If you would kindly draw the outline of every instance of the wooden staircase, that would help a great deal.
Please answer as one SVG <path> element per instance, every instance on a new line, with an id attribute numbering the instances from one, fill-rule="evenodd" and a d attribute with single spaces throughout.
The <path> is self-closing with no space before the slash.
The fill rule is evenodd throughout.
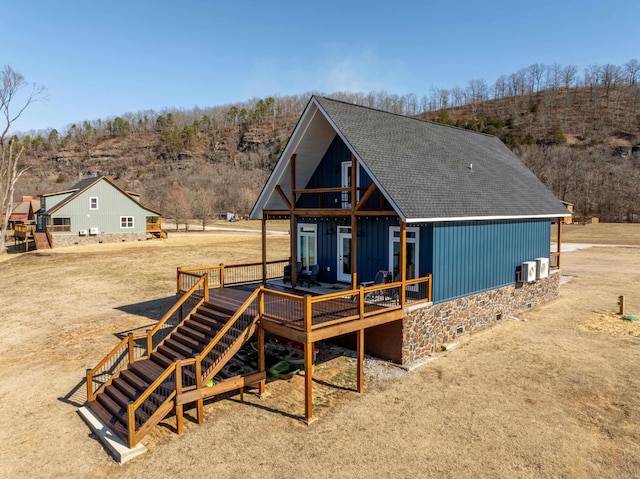
<path id="1" fill-rule="evenodd" d="M 130 363 L 114 375 L 104 388 L 99 389 L 94 399 L 87 402 L 87 406 L 131 448 L 150 430 L 179 405 L 206 397 L 207 388 L 203 388 L 204 383 L 215 376 L 252 335 L 255 331 L 258 318 L 256 312 L 247 307 L 239 316 L 233 308 L 207 303 L 202 304 L 193 312 L 146 356 Z M 148 395 L 134 413 L 135 427 L 130 429 L 128 406 L 138 401 L 144 394 Z M 190 361 L 191 367 L 180 367 L 170 374 L 171 367 L 180 365 Z M 134 437 L 129 437 L 131 430 L 137 431 Z"/>
<path id="2" fill-rule="evenodd" d="M 34 232 L 33 235 L 35 243 L 36 249 L 39 250 L 47 249 L 51 249 L 51 245 L 50 244 L 47 236 L 46 233 L 42 232 Z"/>

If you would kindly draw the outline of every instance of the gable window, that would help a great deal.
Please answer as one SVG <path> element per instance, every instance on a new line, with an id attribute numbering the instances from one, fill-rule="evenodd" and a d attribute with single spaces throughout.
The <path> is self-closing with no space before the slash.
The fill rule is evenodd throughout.
<path id="1" fill-rule="evenodd" d="M 341 187 L 346 188 L 351 188 L 353 175 L 352 168 L 353 164 L 352 161 L 345 161 L 341 163 Z M 347 191 L 343 191 L 341 195 L 341 204 L 342 208 L 351 208 L 351 190 Z M 359 168 L 358 167 L 355 176 L 356 182 L 356 186 L 359 186 L 360 180 Z M 357 193 L 357 200 L 360 196 L 359 190 Z"/>
<path id="2" fill-rule="evenodd" d="M 134 228 L 134 217 L 130 216 L 123 216 L 121 217 L 120 218 L 120 227 L 123 228 Z"/>
<path id="3" fill-rule="evenodd" d="M 93 210 L 98 210 L 98 197 L 90 197 L 90 209 Z"/>

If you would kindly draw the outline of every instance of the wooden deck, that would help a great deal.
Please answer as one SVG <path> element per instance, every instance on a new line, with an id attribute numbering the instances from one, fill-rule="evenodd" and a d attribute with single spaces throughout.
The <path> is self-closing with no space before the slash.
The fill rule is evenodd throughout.
<path id="1" fill-rule="evenodd" d="M 261 322 L 266 331 L 300 342 L 307 343 L 326 339 L 401 319 L 403 313 L 396 298 L 379 296 L 363 303 L 362 314 L 359 305 L 359 298 L 336 293 L 332 299 L 313 303 L 311 331 L 305 329 L 305 311 L 302 300 L 307 296 L 319 299 L 322 295 L 299 290 L 276 284 L 267 283 Z M 241 307 L 253 291 L 262 285 L 259 282 L 222 288 L 213 288 L 209 290 L 209 302 L 219 308 L 235 311 Z M 284 295 L 300 298 L 297 302 L 287 302 Z"/>

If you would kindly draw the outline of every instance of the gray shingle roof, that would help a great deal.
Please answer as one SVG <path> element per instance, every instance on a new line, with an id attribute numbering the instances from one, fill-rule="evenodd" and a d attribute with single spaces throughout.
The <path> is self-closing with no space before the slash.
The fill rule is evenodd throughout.
<path id="1" fill-rule="evenodd" d="M 348 145 L 407 220 L 446 218 L 561 216 L 567 215 L 567 209 L 497 137 L 394 114 L 320 97 L 313 97 Z"/>

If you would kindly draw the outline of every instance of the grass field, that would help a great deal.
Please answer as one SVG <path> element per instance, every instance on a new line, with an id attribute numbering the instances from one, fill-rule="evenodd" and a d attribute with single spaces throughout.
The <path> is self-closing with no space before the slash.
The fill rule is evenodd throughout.
<path id="1" fill-rule="evenodd" d="M 323 364 L 314 378 L 314 400 L 318 421 L 307 428 L 297 418 L 303 411 L 303 377 L 268 383 L 266 399 L 247 394 L 245 405 L 234 396 L 205 405 L 206 422 L 199 426 L 188 420 L 184 436 L 172 434 L 172 418 L 164 422 L 143 440 L 150 452 L 122 467 L 112 462 L 75 411 L 85 399 L 83 375 L 117 343 L 116 333 L 154 323 L 173 302 L 176 267 L 252 261 L 260 258 L 260 236 L 223 234 L 174 236 L 165 241 L 73 248 L 6 256 L 0 264 L 0 315 L 5 326 L 0 341 L 0 445 L 0 477 L 264 477 L 406 477 L 631 478 L 640 476 L 640 380 L 640 325 L 614 316 L 617 297 L 625 294 L 628 313 L 640 314 L 640 248 L 592 248 L 563 254 L 563 275 L 570 276 L 558 300 L 484 331 L 463 337 L 457 347 L 435 355 L 434 360 L 409 373 L 389 365 L 390 375 L 377 375 L 369 361 L 363 396 L 354 392 L 354 360 L 342 355 Z M 600 225 L 595 225 L 592 243 L 610 243 L 635 236 L 634 224 L 608 229 Z M 270 260 L 288 255 L 288 236 L 269 237 Z"/>

